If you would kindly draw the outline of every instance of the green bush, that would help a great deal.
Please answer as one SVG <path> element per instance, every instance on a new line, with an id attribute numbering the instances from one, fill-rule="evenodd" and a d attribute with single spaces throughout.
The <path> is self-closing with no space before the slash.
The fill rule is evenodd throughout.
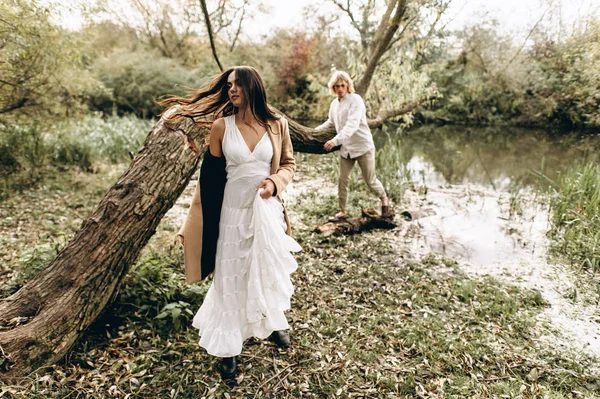
<path id="1" fill-rule="evenodd" d="M 141 118 L 150 118 L 155 117 L 161 113 L 163 108 L 156 104 L 156 100 L 168 94 L 184 95 L 190 92 L 189 88 L 194 89 L 200 85 L 200 80 L 205 77 L 188 70 L 179 65 L 176 61 L 162 57 L 152 51 L 141 51 L 131 52 L 119 50 L 97 59 L 92 68 L 93 73 L 104 85 L 108 90 L 100 90 L 89 97 L 89 105 L 90 109 L 109 114 L 116 113 L 120 115 L 133 114 Z"/>
<path id="2" fill-rule="evenodd" d="M 10 125 L 0 123 L 0 178 L 2 178 L 0 193 L 0 199 L 4 198 L 15 188 L 19 190 L 40 180 L 41 175 L 41 167 L 46 161 L 49 156 L 49 149 L 44 135 L 41 129 L 37 124 L 21 125 Z"/>
<path id="3" fill-rule="evenodd" d="M 84 101 L 88 94 L 98 89 L 102 84 L 92 77 L 84 61 L 86 56 L 82 51 L 82 41 L 78 39 L 76 34 L 55 24 L 56 8 L 44 1 L 30 0 L 13 0 L 0 2 L 0 83 L 0 101 L 1 117 L 14 122 L 20 117 L 41 122 L 46 122 L 82 111 Z"/>
<path id="4" fill-rule="evenodd" d="M 541 111 L 546 114 L 548 118 L 563 126 L 574 127 L 600 126 L 600 20 L 591 20 L 587 29 L 575 33 L 563 43 L 555 43 L 549 40 L 538 43 L 533 54 L 544 79 L 530 89 L 542 104 Z"/>
<path id="5" fill-rule="evenodd" d="M 139 151 L 154 121 L 139 119 L 133 116 L 102 118 L 98 116 L 89 115 L 81 119 L 70 120 L 45 129 L 38 124 L 20 125 L 0 124 L 0 175 L 2 179 L 0 187 L 0 199 L 6 197 L 11 191 L 20 190 L 38 182 L 46 169 L 50 166 L 76 166 L 85 171 L 92 171 L 94 163 L 101 162 L 119 163 L 129 161 L 132 155 Z"/>
<path id="6" fill-rule="evenodd" d="M 75 165 L 87 170 L 94 162 L 105 161 L 114 163 L 126 161 L 140 149 L 153 121 L 142 120 L 132 116 L 120 117 L 114 116 L 106 118 L 90 115 L 80 119 L 75 119 L 60 123 L 48 129 L 43 129 L 38 125 L 0 125 L 0 146 L 3 150 L 0 159 L 0 175 L 8 175 L 23 168 L 34 170 L 39 168 L 49 161 L 55 164 Z"/>
<path id="7" fill-rule="evenodd" d="M 7 166 L 17 169 L 20 166 L 37 167 L 44 163 L 48 154 L 48 150 L 42 128 L 38 124 L 18 125 L 14 125 L 0 124 L 0 144 L 10 155 L 5 154 L 2 158 L 7 160 Z M 1 168 L 6 165 L 0 165 Z"/>
<path id="8" fill-rule="evenodd" d="M 483 124 L 515 124 L 527 126 L 551 126 L 569 128 L 579 128 L 600 126 L 600 110 L 598 103 L 600 96 L 600 22 L 592 19 L 585 30 L 576 31 L 564 41 L 558 43 L 543 32 L 537 32 L 533 37 L 535 42 L 532 47 L 522 50 L 506 37 L 499 34 L 495 26 L 488 27 L 483 24 L 473 27 L 462 34 L 462 51 L 457 55 L 445 54 L 446 59 L 431 64 L 431 75 L 438 85 L 443 96 L 436 105 L 434 115 L 424 113 L 423 117 L 434 119 L 440 118 L 464 123 Z"/>
<path id="9" fill-rule="evenodd" d="M 140 318 L 154 324 L 164 331 L 181 330 L 183 326 L 189 325 L 194 314 L 205 295 L 208 288 L 208 284 L 187 286 L 181 273 L 179 264 L 174 264 L 172 259 L 158 253 L 150 253 L 141 259 L 131 270 L 126 277 L 117 299 L 117 304 L 131 317 Z"/>
<path id="10" fill-rule="evenodd" d="M 113 163 L 126 161 L 140 149 L 150 129 L 153 122 L 140 119 L 131 115 L 122 117 L 114 116 L 103 118 L 96 116 L 87 116 L 79 120 L 70 121 L 57 125 L 53 131 L 51 142 L 53 150 L 53 160 L 58 163 L 65 163 L 77 165 L 85 168 L 89 164 L 100 161 L 107 161 Z"/>

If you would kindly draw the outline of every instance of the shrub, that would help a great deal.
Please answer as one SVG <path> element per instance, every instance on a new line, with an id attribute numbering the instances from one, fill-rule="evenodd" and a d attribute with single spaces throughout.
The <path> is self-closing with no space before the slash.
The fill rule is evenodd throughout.
<path id="1" fill-rule="evenodd" d="M 128 161 L 131 155 L 136 153 L 140 148 L 153 122 L 139 119 L 131 115 L 122 117 L 114 116 L 103 118 L 96 116 L 87 116 L 79 120 L 69 121 L 56 126 L 52 136 L 53 160 L 58 163 L 68 163 L 84 167 L 88 164 L 82 161 L 89 157 L 89 164 L 99 161 L 108 161 L 112 163 Z"/>
<path id="2" fill-rule="evenodd" d="M 116 113 L 122 115 L 131 113 L 141 118 L 151 118 L 160 114 L 163 110 L 154 100 L 169 94 L 183 95 L 187 93 L 189 88 L 195 88 L 200 85 L 200 76 L 180 66 L 176 61 L 162 57 L 150 51 L 143 51 L 129 52 L 122 50 L 118 50 L 96 60 L 92 70 L 96 76 L 109 91 L 98 91 L 89 97 L 89 105 L 92 110 L 100 111 L 106 114 Z"/>
<path id="3" fill-rule="evenodd" d="M 18 125 L 0 124 L 0 177 L 2 181 L 0 200 L 14 190 L 21 190 L 38 182 L 48 166 L 70 165 L 78 167 L 85 171 L 91 171 L 95 162 L 126 162 L 140 149 L 153 121 L 139 119 L 133 116 L 121 117 L 114 116 L 106 118 L 90 115 L 80 119 L 70 120 L 45 129 L 38 124 Z"/>
<path id="4" fill-rule="evenodd" d="M 159 253 L 149 253 L 140 260 L 131 270 L 126 277 L 117 300 L 117 304 L 134 317 L 139 317 L 150 322 L 153 318 L 157 326 L 161 329 L 168 331 L 173 329 L 178 330 L 190 324 L 195 311 L 204 298 L 208 288 L 208 284 L 187 286 L 179 269 L 179 264 L 174 264 L 172 260 Z"/>

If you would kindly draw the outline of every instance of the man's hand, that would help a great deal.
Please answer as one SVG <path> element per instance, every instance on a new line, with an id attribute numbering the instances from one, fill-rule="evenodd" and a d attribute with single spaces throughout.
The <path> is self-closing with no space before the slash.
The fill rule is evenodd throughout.
<path id="1" fill-rule="evenodd" d="M 275 188 L 273 181 L 269 179 L 265 179 L 258 185 L 257 190 L 261 188 L 264 188 L 262 192 L 260 194 L 261 198 L 266 199 L 268 199 L 273 196 L 273 195 Z"/>
<path id="2" fill-rule="evenodd" d="M 324 149 L 327 151 L 331 151 L 335 146 L 333 140 L 328 140 L 324 145 Z"/>

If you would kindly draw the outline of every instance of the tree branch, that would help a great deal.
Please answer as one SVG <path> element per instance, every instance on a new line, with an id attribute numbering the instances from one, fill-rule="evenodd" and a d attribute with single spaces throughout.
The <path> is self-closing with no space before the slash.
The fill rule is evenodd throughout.
<path id="1" fill-rule="evenodd" d="M 406 104 L 400 108 L 392 110 L 386 110 L 382 111 L 378 114 L 376 118 L 368 120 L 368 124 L 370 128 L 380 128 L 386 120 L 409 113 L 424 103 L 432 100 L 436 98 L 435 96 L 427 96 L 413 102 Z"/>
<path id="2" fill-rule="evenodd" d="M 4 108 L 0 108 L 0 114 L 4 114 L 23 107 L 25 106 L 29 99 L 26 97 L 22 97 L 20 100 L 15 103 Z"/>
<path id="3" fill-rule="evenodd" d="M 245 17 L 246 11 L 246 7 L 248 4 L 249 0 L 245 0 L 243 4 L 238 26 L 232 42 L 230 46 L 229 51 L 232 52 L 234 48 L 238 38 L 241 32 L 242 24 L 243 21 Z"/>
<path id="4" fill-rule="evenodd" d="M 383 16 L 377 29 L 373 39 L 373 43 L 377 43 L 381 38 L 383 34 L 388 23 L 390 17 L 395 6 L 395 2 L 393 1 L 389 1 L 385 12 Z"/>
<path id="5" fill-rule="evenodd" d="M 380 59 L 385 52 L 390 42 L 395 34 L 398 30 L 400 22 L 404 16 L 406 11 L 406 6 L 407 0 L 399 0 L 394 4 L 396 5 L 395 12 L 380 41 L 376 43 L 376 46 L 371 55 L 368 61 L 366 69 L 364 74 L 356 86 L 356 92 L 361 95 L 364 95 L 368 89 L 374 73 L 379 63 Z"/>
<path id="6" fill-rule="evenodd" d="M 351 25 L 358 31 L 361 37 L 361 43 L 365 37 L 365 33 L 361 28 L 355 18 L 350 8 L 350 1 L 347 2 L 347 6 L 345 7 L 339 2 L 335 0 L 331 0 L 331 1 L 347 14 L 351 21 Z"/>
<path id="7" fill-rule="evenodd" d="M 212 53 L 215 60 L 221 72 L 224 70 L 218 57 L 215 45 L 210 19 L 206 3 L 206 0 L 200 0 L 200 2 L 204 16 L 205 22 L 207 29 L 209 37 Z"/>
<path id="8" fill-rule="evenodd" d="M 524 47 L 527 41 L 533 33 L 537 27 L 542 21 L 548 11 L 549 11 L 553 4 L 553 2 L 551 2 L 539 19 L 534 25 L 521 45 L 513 56 L 503 67 L 499 73 L 499 74 L 503 74 L 506 70 L 518 56 Z"/>

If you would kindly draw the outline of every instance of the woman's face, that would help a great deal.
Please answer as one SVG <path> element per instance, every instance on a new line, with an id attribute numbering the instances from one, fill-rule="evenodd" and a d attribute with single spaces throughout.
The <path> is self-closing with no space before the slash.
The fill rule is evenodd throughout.
<path id="1" fill-rule="evenodd" d="M 246 101 L 243 89 L 237 84 L 236 72 L 235 70 L 229 75 L 227 83 L 228 89 L 228 93 L 230 100 L 235 107 L 240 108 L 244 106 Z"/>

